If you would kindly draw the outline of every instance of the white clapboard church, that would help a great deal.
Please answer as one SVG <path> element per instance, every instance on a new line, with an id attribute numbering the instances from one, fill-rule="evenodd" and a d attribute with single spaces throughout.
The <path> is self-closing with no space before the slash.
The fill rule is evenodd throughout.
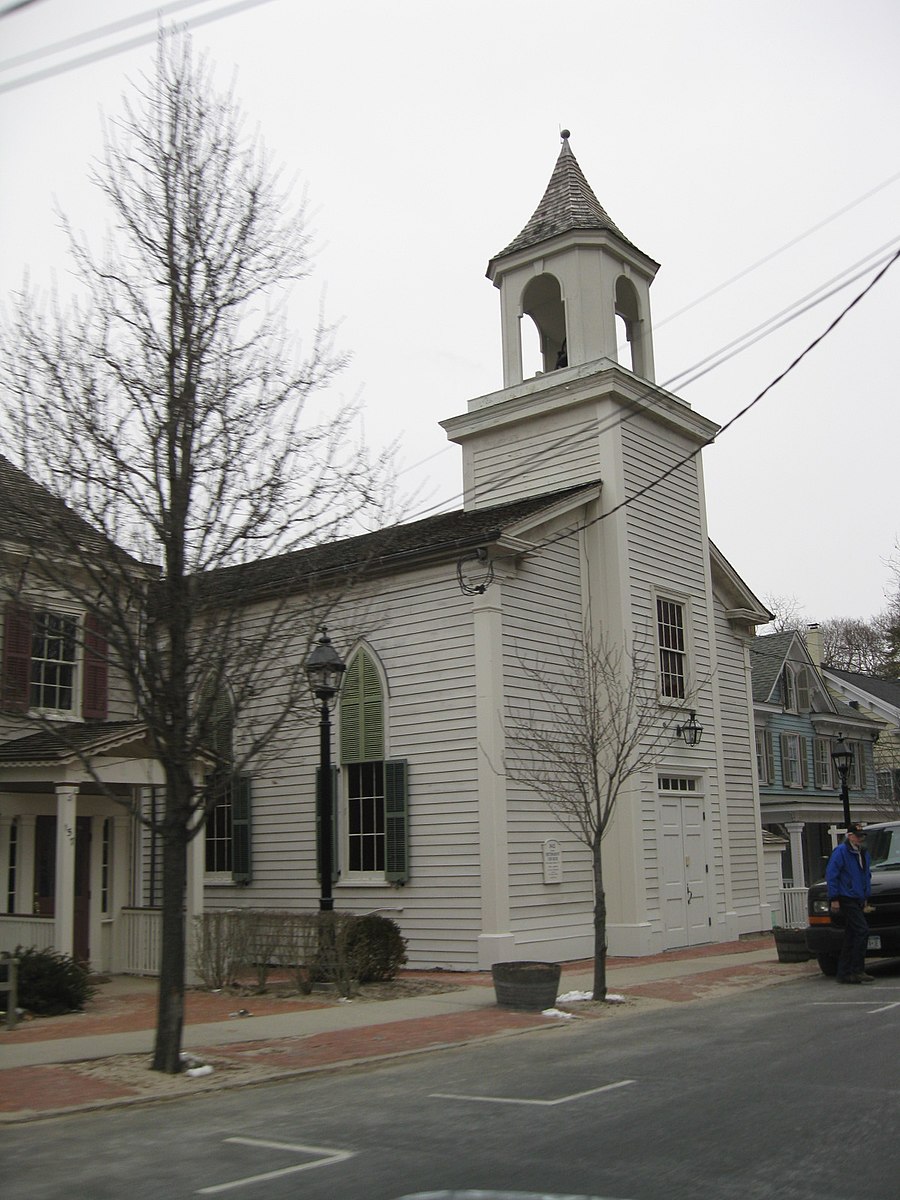
<path id="1" fill-rule="evenodd" d="M 328 619 L 330 635 L 349 668 L 333 713 L 337 819 L 335 908 L 393 916 L 408 940 L 409 965 L 467 970 L 511 959 L 573 960 L 593 953 L 593 899 L 590 854 L 535 795 L 506 773 L 511 705 L 538 710 L 545 701 L 524 660 L 562 671 L 567 645 L 587 625 L 616 645 L 649 647 L 661 720 L 677 725 L 694 710 L 704 735 L 695 747 L 673 735 L 624 790 L 603 848 L 610 953 L 637 956 L 770 929 L 756 779 L 748 641 L 768 612 L 708 539 L 700 449 L 717 427 L 655 382 L 649 290 L 658 265 L 625 237 L 599 204 L 563 134 L 561 150 L 543 198 L 526 226 L 487 266 L 501 305 L 503 386 L 441 424 L 462 452 L 464 508 L 293 555 L 259 561 L 230 590 L 227 572 L 211 582 L 222 601 L 263 610 L 286 579 L 356 578 Z M 188 907 L 311 909 L 317 904 L 316 813 L 317 727 L 311 722 L 288 730 L 242 781 L 239 812 L 223 805 L 194 851 Z M 106 880 L 105 969 L 134 969 L 121 929 L 152 918 L 155 882 L 145 833 L 122 834 L 98 838 L 85 869 Z M 52 773 L 35 757 L 23 766 L 7 745 L 0 754 L 0 831 L 23 863 L 35 863 L 24 844 L 34 812 L 56 813 Z M 310 630 L 305 587 L 297 587 L 296 645 L 283 646 L 284 659 L 305 656 Z M 522 329 L 530 321 L 537 329 L 543 363 L 538 373 L 524 377 Z M 111 817 L 98 798 L 89 797 L 84 814 Z M 81 816 L 77 789 L 65 792 L 71 817 Z"/>

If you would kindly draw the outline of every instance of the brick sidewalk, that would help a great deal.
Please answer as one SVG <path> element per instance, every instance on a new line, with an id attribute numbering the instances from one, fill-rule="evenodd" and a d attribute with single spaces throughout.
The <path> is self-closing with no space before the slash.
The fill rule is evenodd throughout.
<path id="1" fill-rule="evenodd" d="M 264 1038 L 191 1049 L 192 1057 L 212 1067 L 212 1073 L 195 1078 L 187 1075 L 168 1076 L 149 1070 L 149 1055 L 128 1054 L 43 1065 L 17 1066 L 0 1070 L 0 1122 L 28 1120 L 80 1110 L 172 1098 L 370 1062 L 496 1037 L 559 1028 L 568 1018 L 517 1012 L 484 1003 L 470 1009 L 287 1037 Z M 815 963 L 779 964 L 770 935 L 759 938 L 640 959 L 609 959 L 610 992 L 624 992 L 624 1004 L 575 1003 L 565 1006 L 579 1018 L 605 1020 L 664 1004 L 700 1001 L 818 973 Z M 139 981 L 141 990 L 128 992 L 128 983 L 119 980 L 113 994 L 101 992 L 85 1013 L 28 1022 L 0 1037 L 0 1063 L 4 1044 L 131 1032 L 152 1030 L 155 1019 L 155 993 L 152 981 Z M 260 1016 L 334 1008 L 339 998 L 215 993 L 191 990 L 186 997 L 186 1025 L 234 1021 L 241 1006 Z M 432 997 L 443 982 L 450 989 L 492 986 L 490 973 L 403 972 L 404 981 L 430 981 Z M 591 972 L 591 962 L 564 964 L 560 995 L 571 989 L 566 983 Z M 616 989 L 616 970 L 638 970 L 647 979 Z M 705 958 L 733 958 L 709 970 L 697 969 Z M 770 948 L 771 958 L 749 962 L 741 957 Z M 673 964 L 685 963 L 685 973 L 672 972 Z M 371 1015 L 376 1023 L 380 1009 L 375 1006 Z M 664 969 L 665 977 L 652 977 Z"/>

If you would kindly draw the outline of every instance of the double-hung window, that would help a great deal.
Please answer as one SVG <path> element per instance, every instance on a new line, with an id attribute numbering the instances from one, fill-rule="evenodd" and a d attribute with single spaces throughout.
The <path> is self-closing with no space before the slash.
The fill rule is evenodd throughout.
<path id="1" fill-rule="evenodd" d="M 833 787 L 833 781 L 831 753 L 833 743 L 830 739 L 822 737 L 816 737 L 814 741 L 814 772 L 815 788 L 830 791 Z"/>
<path id="2" fill-rule="evenodd" d="M 865 744 L 858 741 L 849 743 L 853 754 L 849 779 L 849 787 L 855 790 L 864 790 L 867 784 L 867 777 L 865 757 Z"/>
<path id="3" fill-rule="evenodd" d="M 0 680 L 0 703 L 7 711 L 22 712 L 34 710 L 90 719 L 106 719 L 107 713 L 108 677 L 108 648 L 102 624 L 94 614 L 82 615 L 33 607 L 15 600 L 7 605 L 4 615 L 2 673 Z"/>
<path id="4" fill-rule="evenodd" d="M 806 738 L 800 735 L 792 733 L 783 733 L 781 738 L 782 778 L 785 787 L 796 788 L 806 787 L 808 780 L 806 754 Z"/>
<path id="5" fill-rule="evenodd" d="M 656 601 L 657 613 L 657 637 L 659 660 L 659 680 L 660 694 L 664 699 L 683 700 L 687 694 L 687 642 L 685 606 L 682 602 L 659 596 Z"/>
<path id="6" fill-rule="evenodd" d="M 216 766 L 206 779 L 205 869 L 208 884 L 249 884 L 251 880 L 251 778 L 234 771 L 234 708 L 228 688 L 223 686 L 214 691 L 208 690 L 200 695 L 197 711 L 207 719 L 206 751 L 214 758 Z"/>

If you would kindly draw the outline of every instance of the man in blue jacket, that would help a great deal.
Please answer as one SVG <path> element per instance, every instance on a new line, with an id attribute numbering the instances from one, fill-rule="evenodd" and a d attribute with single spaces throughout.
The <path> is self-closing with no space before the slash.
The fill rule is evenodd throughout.
<path id="1" fill-rule="evenodd" d="M 866 835 L 862 824 L 852 823 L 847 828 L 844 840 L 833 851 L 826 868 L 827 891 L 832 914 L 840 913 L 844 920 L 845 931 L 837 969 L 837 983 L 854 984 L 873 982 L 875 978 L 865 972 L 865 956 L 869 931 L 865 912 L 871 892 L 871 873 L 868 855 L 864 845 Z"/>

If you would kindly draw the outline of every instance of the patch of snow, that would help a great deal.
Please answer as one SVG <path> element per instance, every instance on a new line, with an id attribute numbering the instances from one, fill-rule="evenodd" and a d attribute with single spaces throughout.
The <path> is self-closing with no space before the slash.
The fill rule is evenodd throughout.
<path id="1" fill-rule="evenodd" d="M 546 1017 L 551 1017 L 565 1019 L 572 1019 L 575 1015 L 575 1014 L 562 1011 L 556 1008 L 548 1008 L 550 1009 L 542 1010 L 542 1015 Z"/>
<path id="2" fill-rule="evenodd" d="M 572 991 L 557 997 L 557 1003 L 569 1003 L 578 1001 L 593 1000 L 593 991 Z"/>

